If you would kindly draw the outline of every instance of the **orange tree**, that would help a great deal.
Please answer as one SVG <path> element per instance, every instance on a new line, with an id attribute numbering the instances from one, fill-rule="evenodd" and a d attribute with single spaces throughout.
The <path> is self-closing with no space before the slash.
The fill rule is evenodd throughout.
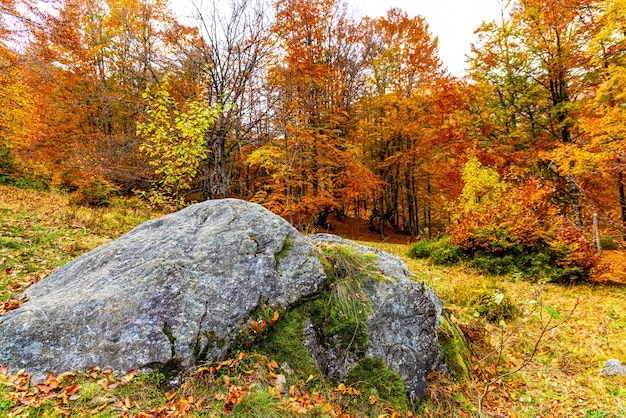
<path id="1" fill-rule="evenodd" d="M 365 163 L 385 182 L 385 187 L 377 194 L 373 207 L 383 214 L 394 213 L 393 225 L 413 235 L 423 232 L 430 234 L 437 225 L 441 231 L 443 220 L 448 219 L 442 203 L 445 190 L 453 190 L 458 171 L 454 162 L 454 143 L 462 142 L 463 136 L 456 124 L 454 114 L 462 106 L 458 88 L 454 80 L 446 75 L 437 54 L 437 39 L 433 38 L 425 21 L 421 16 L 410 17 L 400 9 L 390 9 L 386 16 L 365 22 L 368 36 L 367 45 L 371 55 L 368 61 L 368 74 L 361 102 L 360 139 L 366 152 Z"/>
<path id="2" fill-rule="evenodd" d="M 273 209 L 286 216 L 293 222 L 304 226 L 318 214 L 331 209 L 344 210 L 365 197 L 378 187 L 375 176 L 358 161 L 359 149 L 352 140 L 356 121 L 355 104 L 362 74 L 362 49 L 360 41 L 361 34 L 358 25 L 349 17 L 346 4 L 336 0 L 291 0 L 275 2 L 276 16 L 273 31 L 283 50 L 278 54 L 283 58 L 271 68 L 268 80 L 274 94 L 272 130 L 266 143 L 253 153 L 247 161 L 263 175 L 256 186 L 255 200 L 271 202 Z"/>
<path id="3" fill-rule="evenodd" d="M 474 266 L 496 274 L 518 272 L 536 279 L 564 282 L 587 279 L 599 260 L 589 238 L 583 233 L 582 229 L 561 215 L 557 206 L 550 202 L 551 188 L 535 179 L 519 182 L 502 180 L 496 169 L 484 166 L 474 157 L 465 164 L 463 171 L 464 189 L 455 203 L 455 218 L 450 228 L 453 243 L 461 247 L 464 252 L 471 257 Z"/>
<path id="4" fill-rule="evenodd" d="M 41 107 L 45 122 L 34 146 L 33 158 L 48 168 L 57 182 L 71 189 L 81 186 L 85 179 L 103 178 L 120 186 L 122 191 L 129 192 L 136 187 L 141 187 L 150 177 L 146 160 L 138 150 L 139 142 L 135 135 L 135 121 L 143 109 L 142 93 L 149 82 L 158 80 L 163 70 L 172 65 L 165 49 L 172 31 L 177 27 L 164 1 L 139 2 L 123 0 L 90 0 L 70 1 L 60 0 L 45 7 L 39 2 L 32 13 L 40 24 L 31 26 L 31 41 L 25 48 L 28 58 L 29 82 L 44 94 L 46 101 Z"/>

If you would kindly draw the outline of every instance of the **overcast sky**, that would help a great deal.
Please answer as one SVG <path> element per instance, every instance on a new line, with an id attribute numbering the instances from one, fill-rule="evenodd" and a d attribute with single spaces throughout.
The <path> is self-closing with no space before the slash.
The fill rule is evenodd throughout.
<path id="1" fill-rule="evenodd" d="M 499 21 L 501 17 L 501 7 L 504 0 L 347 0 L 355 10 L 371 17 L 385 15 L 387 10 L 393 7 L 397 7 L 407 12 L 410 16 L 421 15 L 426 19 L 433 35 L 438 37 L 440 57 L 453 75 L 462 76 L 466 66 L 465 57 L 470 51 L 471 44 L 475 39 L 474 31 L 482 21 Z M 175 11 L 183 15 L 187 14 L 193 0 L 169 0 Z M 194 0 L 201 4 L 204 0 Z"/>
<path id="2" fill-rule="evenodd" d="M 451 73 L 458 76 L 462 75 L 465 68 L 465 55 L 469 53 L 471 44 L 475 39 L 474 31 L 482 21 L 500 21 L 502 0 L 349 0 L 355 8 L 372 17 L 384 15 L 389 8 L 397 7 L 407 12 L 410 16 L 419 15 L 425 17 L 433 35 L 438 37 L 440 57 Z"/>

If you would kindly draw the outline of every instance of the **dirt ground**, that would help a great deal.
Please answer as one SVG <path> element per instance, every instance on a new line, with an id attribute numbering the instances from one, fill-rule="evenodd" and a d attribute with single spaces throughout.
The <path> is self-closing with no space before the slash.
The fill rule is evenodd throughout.
<path id="1" fill-rule="evenodd" d="M 376 242 L 384 242 L 396 244 L 409 244 L 416 241 L 417 237 L 407 235 L 403 233 L 395 231 L 387 225 L 384 229 L 385 240 L 381 240 L 380 233 L 378 229 L 378 222 L 375 222 L 376 230 L 371 230 L 368 219 L 345 218 L 339 219 L 334 216 L 329 216 L 328 221 L 332 227 L 331 229 L 317 228 L 317 233 L 329 233 L 337 235 L 350 240 Z"/>

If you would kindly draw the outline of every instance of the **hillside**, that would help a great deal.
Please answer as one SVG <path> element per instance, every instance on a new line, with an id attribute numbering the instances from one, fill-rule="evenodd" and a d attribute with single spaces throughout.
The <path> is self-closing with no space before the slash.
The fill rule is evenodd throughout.
<path id="1" fill-rule="evenodd" d="M 399 410 L 346 386 L 319 387 L 317 376 L 290 389 L 289 399 L 277 398 L 270 375 L 280 367 L 269 359 L 256 357 L 249 353 L 235 353 L 233 360 L 219 365 L 210 365 L 187 376 L 186 383 L 178 388 L 163 387 L 163 376 L 146 376 L 132 372 L 125 376 L 114 376 L 110 372 L 96 369 L 77 375 L 51 376 L 47 384 L 28 389 L 26 375 L 10 376 L 0 366 L 0 414 L 43 416 L 95 415 L 100 416 L 253 416 L 252 410 L 259 416 L 399 416 L 464 417 L 478 414 L 480 408 L 485 416 L 510 417 L 617 417 L 626 415 L 626 377 L 600 375 L 604 362 L 611 357 L 626 361 L 626 287 L 613 283 L 624 280 L 624 252 L 604 252 L 604 260 L 610 268 L 596 282 L 574 285 L 537 284 L 511 277 L 487 277 L 462 265 L 449 267 L 434 266 L 427 260 L 406 259 L 408 237 L 395 234 L 382 244 L 376 233 L 368 229 L 367 221 L 334 222 L 333 231 L 403 257 L 417 277 L 435 288 L 445 304 L 446 310 L 460 325 L 472 348 L 473 376 L 470 382 L 457 382 L 450 376 L 436 372 L 431 375 L 427 401 L 411 411 Z M 92 209 L 70 204 L 68 196 L 0 186 L 0 312 L 12 309 L 20 303 L 20 292 L 55 268 L 85 252 L 120 235 L 142 221 L 160 214 L 147 212 L 139 202 L 115 200 L 110 208 Z"/>

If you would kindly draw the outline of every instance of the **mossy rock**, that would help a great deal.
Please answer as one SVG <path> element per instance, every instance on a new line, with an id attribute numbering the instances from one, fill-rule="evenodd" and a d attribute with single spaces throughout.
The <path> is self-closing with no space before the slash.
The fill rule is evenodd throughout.
<path id="1" fill-rule="evenodd" d="M 470 351 L 466 340 L 460 329 L 444 314 L 438 328 L 437 333 L 442 352 L 443 353 L 448 370 L 454 377 L 458 381 L 466 381 L 471 379 L 471 373 L 472 367 L 470 359 Z"/>
<path id="2" fill-rule="evenodd" d="M 309 375 L 321 372 L 335 378 L 344 377 L 335 372 L 333 362 L 354 362 L 364 356 L 368 341 L 368 336 L 366 322 L 372 308 L 362 288 L 372 276 L 379 274 L 371 258 L 360 254 L 348 247 L 333 246 L 332 248 L 322 248 L 322 258 L 327 276 L 325 288 L 313 298 L 303 301 L 286 312 L 276 324 L 275 329 L 260 341 L 257 349 L 264 354 L 277 360 L 280 364 L 287 363 L 299 378 L 305 378 Z M 316 360 L 311 359 L 312 352 Z"/>
<path id="3" fill-rule="evenodd" d="M 405 264 L 395 256 L 336 237 L 324 234 L 317 242 L 319 257 L 324 269 L 326 278 L 323 289 L 318 293 L 289 307 L 265 334 L 259 338 L 253 347 L 247 347 L 276 360 L 292 385 L 307 380 L 310 375 L 319 376 L 315 381 L 322 385 L 345 383 L 356 387 L 366 393 L 374 394 L 383 401 L 405 410 L 410 403 L 422 400 L 426 390 L 426 375 L 437 367 L 441 354 L 436 328 L 441 309 L 441 303 L 430 289 L 420 282 L 415 281 Z M 267 314 L 256 319 L 264 319 L 267 323 Z"/>

